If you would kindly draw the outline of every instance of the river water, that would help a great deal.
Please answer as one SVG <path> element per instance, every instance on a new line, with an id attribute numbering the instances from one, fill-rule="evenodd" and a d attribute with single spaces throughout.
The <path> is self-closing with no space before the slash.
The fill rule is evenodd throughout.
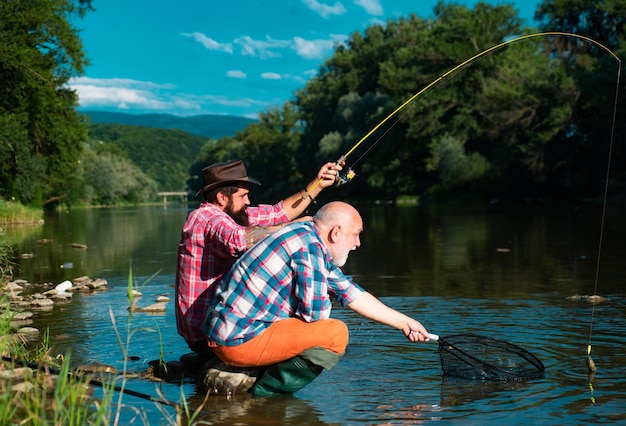
<path id="1" fill-rule="evenodd" d="M 443 378 L 436 343 L 411 344 L 397 331 L 360 317 L 347 309 L 336 307 L 332 315 L 347 322 L 351 335 L 347 353 L 336 367 L 293 396 L 270 399 L 210 397 L 201 418 L 213 424 L 314 424 L 411 424 L 435 421 L 458 424 L 569 424 L 626 422 L 626 403 L 626 312 L 624 284 L 626 277 L 624 267 L 626 226 L 623 207 L 609 207 L 604 215 L 602 205 L 544 203 L 509 206 L 494 204 L 480 206 L 460 205 L 436 206 L 359 206 L 365 222 L 361 248 L 352 253 L 344 269 L 357 282 L 391 306 L 421 321 L 431 332 L 443 336 L 462 333 L 485 335 L 517 344 L 538 357 L 546 367 L 545 378 L 523 382 L 503 383 Z M 146 371 L 148 361 L 158 359 L 162 350 L 164 360 L 173 361 L 189 351 L 176 332 L 173 305 L 176 250 L 182 225 L 189 210 L 186 206 L 74 210 L 47 217 L 44 225 L 8 229 L 8 236 L 19 243 L 19 251 L 30 256 L 20 259 L 20 277 L 34 283 L 55 283 L 85 275 L 108 280 L 110 290 L 88 295 L 75 294 L 72 301 L 35 314 L 34 326 L 49 331 L 54 353 L 71 353 L 72 365 L 99 363 L 124 368 L 118 333 L 129 355 L 138 357 L 125 366 L 131 371 Z M 123 395 L 123 424 L 168 424 L 174 410 L 143 399 Z M 192 383 L 176 384 L 129 379 L 126 388 L 156 396 L 158 391 L 174 402 L 188 401 L 193 407 L 201 399 Z M 172 298 L 164 314 L 128 313 L 127 286 L 131 270 L 135 286 L 143 294 L 138 306 L 147 306 L 164 293 Z M 574 295 L 603 295 L 609 300 L 598 304 L 567 298 Z M 589 343 L 598 371 L 590 375 L 585 364 Z M 84 244 L 84 249 L 71 247 L 73 243 Z"/>

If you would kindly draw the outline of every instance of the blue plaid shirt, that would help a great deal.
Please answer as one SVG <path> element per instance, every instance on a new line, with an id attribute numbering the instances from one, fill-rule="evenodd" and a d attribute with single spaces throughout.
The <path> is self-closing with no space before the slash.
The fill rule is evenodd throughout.
<path id="1" fill-rule="evenodd" d="M 221 346 L 237 346 L 253 338 L 275 322 L 285 318 L 296 317 L 308 322 L 329 318 L 332 304 L 330 299 L 332 295 L 342 307 L 350 304 L 363 293 L 363 289 L 331 262 L 331 257 L 312 221 L 292 223 L 259 242 L 239 259 L 221 281 L 212 298 L 205 324 L 205 331 L 210 341 Z"/>

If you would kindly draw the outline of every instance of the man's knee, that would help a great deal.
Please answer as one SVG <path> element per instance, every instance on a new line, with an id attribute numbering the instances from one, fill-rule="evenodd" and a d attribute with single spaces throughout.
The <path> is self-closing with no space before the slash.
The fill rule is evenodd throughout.
<path id="1" fill-rule="evenodd" d="M 349 341 L 349 333 L 347 325 L 343 322 L 339 320 L 333 319 L 327 319 L 327 330 L 325 330 L 325 334 L 329 339 L 329 344 L 327 349 L 340 354 L 344 353 Z"/>

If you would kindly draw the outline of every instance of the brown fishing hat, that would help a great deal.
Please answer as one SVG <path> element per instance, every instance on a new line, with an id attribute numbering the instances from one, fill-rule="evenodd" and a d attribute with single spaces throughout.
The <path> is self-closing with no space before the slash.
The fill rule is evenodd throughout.
<path id="1" fill-rule="evenodd" d="M 238 160 L 236 161 L 221 163 L 216 163 L 206 167 L 203 170 L 203 188 L 196 193 L 194 198 L 197 198 L 200 194 L 220 187 L 227 186 L 240 182 L 250 183 L 258 185 L 262 184 L 255 179 L 248 176 L 243 161 Z"/>

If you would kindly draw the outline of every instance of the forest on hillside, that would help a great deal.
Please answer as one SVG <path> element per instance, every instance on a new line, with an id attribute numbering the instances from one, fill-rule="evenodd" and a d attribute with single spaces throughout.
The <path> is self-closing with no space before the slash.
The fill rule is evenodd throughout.
<path id="1" fill-rule="evenodd" d="M 410 16 L 367 28 L 364 32 L 356 32 L 321 65 L 317 74 L 287 103 L 261 114 L 259 123 L 248 126 L 245 131 L 207 145 L 192 174 L 196 175 L 204 163 L 240 157 L 265 185 L 258 190 L 261 199 L 274 199 L 284 192 L 284 185 L 296 190 L 304 176 L 312 176 L 319 165 L 350 152 L 345 165 L 354 167 L 357 178 L 341 189 L 343 196 L 394 199 L 402 195 L 441 196 L 472 193 L 486 198 L 559 196 L 580 198 L 601 196 L 605 188 L 608 165 L 611 169 L 609 186 L 615 196 L 624 192 L 626 122 L 616 119 L 624 114 L 624 81 L 617 83 L 624 50 L 626 0 L 597 0 L 575 4 L 560 0 L 543 1 L 535 12 L 541 29 L 525 28 L 512 5 L 477 3 L 474 8 L 443 2 L 437 4 L 433 21 Z M 585 35 L 535 35 L 547 31 Z M 397 113 L 393 112 L 416 94 L 421 94 Z M 477 55 L 477 59 L 458 67 Z"/>
<path id="2" fill-rule="evenodd" d="M 90 124 L 89 129 L 89 146 L 96 156 L 92 161 L 96 163 L 105 162 L 109 163 L 127 161 L 137 168 L 136 172 L 143 174 L 151 181 L 151 189 L 153 198 L 157 191 L 185 191 L 190 166 L 196 159 L 203 145 L 207 142 L 207 138 L 194 135 L 178 130 L 172 130 L 117 124 Z M 102 171 L 106 166 L 101 165 L 94 165 L 94 170 Z M 99 190 L 104 192 L 107 185 L 103 185 Z M 126 179 L 129 183 L 134 179 Z"/>
<path id="3" fill-rule="evenodd" d="M 339 189 L 341 196 L 394 199 L 402 195 L 437 196 L 471 193 L 487 197 L 560 195 L 581 198 L 601 195 L 607 182 L 615 193 L 624 191 L 626 121 L 615 119 L 624 115 L 624 83 L 618 80 L 625 51 L 626 0 L 590 0 L 579 4 L 563 0 L 544 0 L 535 11 L 540 28 L 525 28 L 513 5 L 478 3 L 472 8 L 442 1 L 436 5 L 432 20 L 410 15 L 355 32 L 320 65 L 318 72 L 289 101 L 260 113 L 258 120 L 232 136 L 204 140 L 199 150 L 196 141 L 178 133 L 174 149 L 169 134 L 157 132 L 142 141 L 136 130 L 90 127 L 87 119 L 77 111 L 77 94 L 66 87 L 70 77 L 81 74 L 87 62 L 78 31 L 70 25 L 71 19 L 90 12 L 91 0 L 47 0 L 43 2 L 13 0 L 0 5 L 0 197 L 34 205 L 140 202 L 150 198 L 154 190 L 166 184 L 159 175 L 171 175 L 176 187 L 196 192 L 202 167 L 215 162 L 242 158 L 251 174 L 264 183 L 255 194 L 255 202 L 274 201 L 307 183 L 322 163 L 347 155 L 346 166 L 354 167 L 357 179 Z M 99 192 L 94 184 L 97 180 L 102 188 L 120 183 L 112 193 Z M 148 152 L 155 158 L 146 162 Z"/>

